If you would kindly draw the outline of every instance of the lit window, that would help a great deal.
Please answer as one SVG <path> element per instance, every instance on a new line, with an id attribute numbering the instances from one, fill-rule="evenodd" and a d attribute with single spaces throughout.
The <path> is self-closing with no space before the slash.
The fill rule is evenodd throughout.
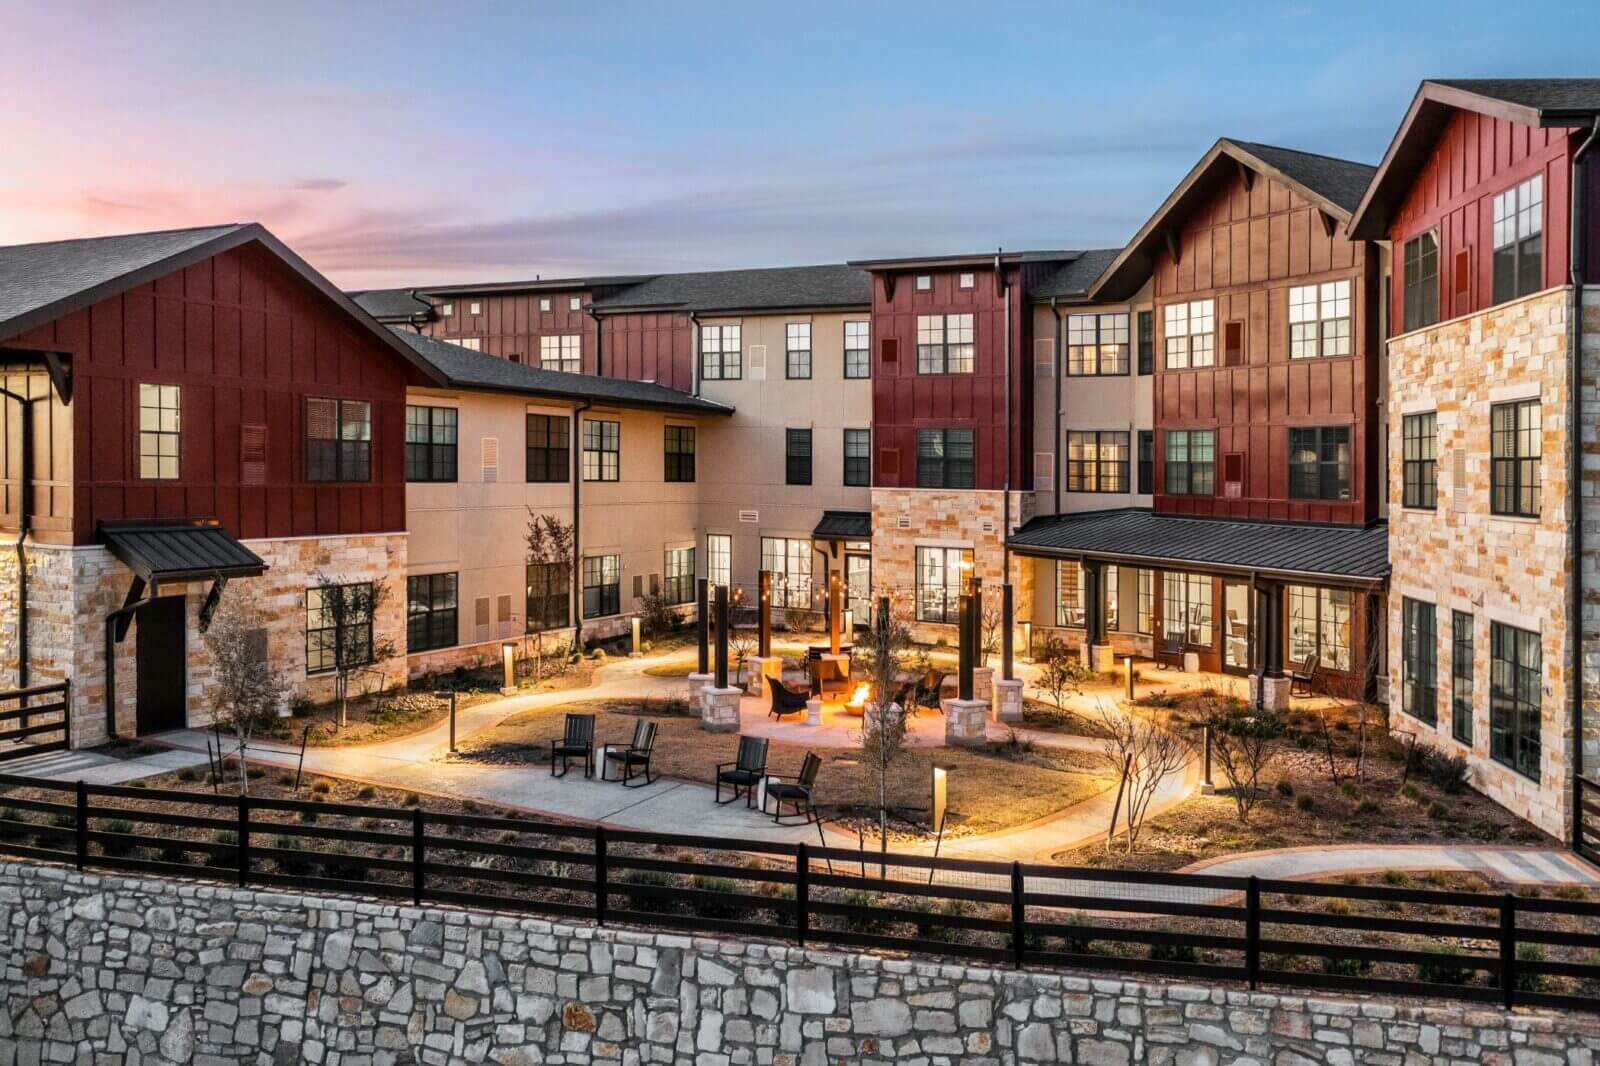
<path id="1" fill-rule="evenodd" d="M 473 301 L 469 303 L 469 315 L 479 315 L 481 312 L 481 303 L 477 301 Z"/>
<path id="2" fill-rule="evenodd" d="M 581 371 L 581 335 L 549 335 L 539 337 L 541 363 L 542 369 L 575 373 Z"/>
<path id="3" fill-rule="evenodd" d="M 453 342 L 462 347 L 475 352 L 481 351 L 481 338 L 471 337 L 469 338 L 459 338 Z"/>
<path id="4" fill-rule="evenodd" d="M 1214 495 L 1215 430 L 1177 430 L 1165 432 L 1163 492 L 1173 495 Z"/>
<path id="5" fill-rule="evenodd" d="M 721 585 L 726 586 L 731 584 L 731 571 L 732 537 L 726 534 L 707 534 L 707 579 L 709 585 Z"/>
<path id="6" fill-rule="evenodd" d="M 918 315 L 918 374 L 972 373 L 974 368 L 973 317 L 971 313 L 944 315 Z"/>
<path id="7" fill-rule="evenodd" d="M 584 481 L 618 481 L 620 474 L 620 422 L 608 420 L 585 420 L 582 429 L 582 475 Z"/>
<path id="8" fill-rule="evenodd" d="M 761 567 L 772 574 L 772 607 L 806 610 L 812 608 L 812 542 L 808 539 L 762 537 L 761 542 Z"/>
<path id="9" fill-rule="evenodd" d="M 1184 369 L 1192 367 L 1209 367 L 1215 365 L 1214 300 L 1203 300 L 1170 304 L 1163 308 L 1164 321 L 1165 364 L 1167 369 Z"/>
<path id="10" fill-rule="evenodd" d="M 674 605 L 692 602 L 695 597 L 695 548 L 689 547 L 667 549 L 665 553 L 663 593 L 666 603 Z"/>
<path id="11" fill-rule="evenodd" d="M 441 317 L 452 317 L 454 314 L 454 307 L 453 303 L 447 302 L 441 305 L 440 310 Z"/>
<path id="12" fill-rule="evenodd" d="M 552 300 L 548 297 L 542 297 L 539 301 L 539 310 L 542 312 L 549 312 L 552 308 Z"/>
<path id="13" fill-rule="evenodd" d="M 870 377 L 869 323 L 865 321 L 846 321 L 844 325 L 844 377 L 848 379 L 865 378 Z"/>
<path id="14" fill-rule="evenodd" d="M 569 310 L 573 311 L 577 311 L 581 310 L 581 296 L 573 296 L 569 298 Z"/>
<path id="15" fill-rule="evenodd" d="M 916 278 L 916 289 L 919 291 L 929 291 L 932 287 L 931 276 L 927 275 L 918 275 Z"/>
<path id="16" fill-rule="evenodd" d="M 1062 627 L 1083 627 L 1086 623 L 1082 592 L 1082 572 L 1080 563 L 1073 560 L 1058 560 L 1057 565 L 1057 598 L 1056 625 Z"/>
<path id="17" fill-rule="evenodd" d="M 1075 492 L 1120 493 L 1128 491 L 1129 434 L 1125 431 L 1072 431 L 1067 434 L 1067 453 L 1066 490 Z"/>
<path id="18" fill-rule="evenodd" d="M 1312 656 L 1316 656 L 1322 668 L 1340 672 L 1349 672 L 1351 668 L 1351 640 L 1352 595 L 1350 591 L 1306 586 L 1288 586 L 1286 591 L 1289 620 L 1288 633 L 1288 653 L 1290 662 L 1298 667 Z"/>
<path id="19" fill-rule="evenodd" d="M 1153 633 L 1154 589 L 1154 570 L 1138 569 L 1136 573 L 1137 577 L 1137 607 L 1136 628 L 1139 633 L 1147 635 Z"/>
<path id="20" fill-rule="evenodd" d="M 1307 286 L 1291 287 L 1289 291 L 1290 359 L 1350 355 L 1351 330 L 1350 281 L 1344 280 Z"/>
<path id="21" fill-rule="evenodd" d="M 1189 645 L 1209 648 L 1212 644 L 1213 610 L 1212 597 L 1212 579 L 1205 575 L 1168 571 L 1163 573 L 1163 630 L 1168 639 L 1179 639 Z"/>
<path id="22" fill-rule="evenodd" d="M 959 287 L 963 289 L 970 289 L 974 287 L 975 283 L 975 277 L 973 273 L 960 273 L 958 280 Z"/>
<path id="23" fill-rule="evenodd" d="M 1536 175 L 1493 199 L 1493 298 L 1496 303 L 1537 292 L 1542 286 L 1542 175 Z"/>
<path id="24" fill-rule="evenodd" d="M 955 624 L 959 622 L 961 595 L 966 591 L 973 566 L 973 551 L 967 548 L 919 547 L 915 548 L 915 608 L 917 621 L 926 623 Z"/>
<path id="25" fill-rule="evenodd" d="M 1067 316 L 1067 375 L 1072 376 L 1125 375 L 1129 373 L 1129 315 L 1125 313 L 1075 314 Z"/>
<path id="26" fill-rule="evenodd" d="M 1529 400 L 1491 406 L 1491 512 L 1500 515 L 1539 517 L 1541 505 L 1541 461 L 1542 445 L 1540 400 Z"/>
<path id="27" fill-rule="evenodd" d="M 620 555 L 611 555 L 582 558 L 583 618 L 588 619 L 620 614 Z"/>
<path id="28" fill-rule="evenodd" d="M 139 384 L 139 441 L 140 477 L 146 479 L 175 479 L 179 477 L 180 435 L 180 389 L 177 385 Z"/>

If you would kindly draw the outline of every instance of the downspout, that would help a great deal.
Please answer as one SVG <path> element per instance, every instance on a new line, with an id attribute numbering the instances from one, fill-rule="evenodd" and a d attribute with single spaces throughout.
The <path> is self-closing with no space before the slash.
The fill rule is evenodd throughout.
<path id="1" fill-rule="evenodd" d="M 698 398 L 701 394 L 700 362 L 699 341 L 699 323 L 696 311 L 690 311 L 688 315 L 691 326 L 691 394 Z"/>
<path id="2" fill-rule="evenodd" d="M 1583 800 L 1581 781 L 1584 775 L 1584 648 L 1583 611 L 1585 599 L 1583 585 L 1583 486 L 1582 365 L 1585 209 L 1585 157 L 1600 136 L 1600 115 L 1591 120 L 1590 133 L 1572 156 L 1570 170 L 1571 207 L 1569 213 L 1569 259 L 1572 307 L 1569 316 L 1569 388 L 1570 492 L 1573 510 L 1570 523 L 1572 580 L 1571 621 L 1574 633 L 1569 637 L 1573 686 L 1572 708 L 1574 737 L 1571 828 L 1573 849 L 1580 847 L 1582 831 L 1580 807 Z"/>
<path id="3" fill-rule="evenodd" d="M 0 396 L 18 402 L 21 414 L 18 519 L 18 527 L 14 545 L 18 565 L 17 584 L 17 688 L 27 688 L 29 684 L 29 673 L 27 568 L 24 556 L 24 547 L 31 521 L 32 413 L 33 399 L 0 386 Z"/>
<path id="4" fill-rule="evenodd" d="M 595 351 L 596 355 L 595 368 L 595 376 L 604 377 L 603 346 L 603 329 L 602 316 L 594 310 L 592 303 L 588 308 L 588 313 L 595 323 L 596 330 Z"/>
<path id="5" fill-rule="evenodd" d="M 1050 306 L 1055 321 L 1054 332 L 1054 379 L 1055 401 L 1053 449 L 1054 457 L 1053 485 L 1054 489 L 1054 514 L 1060 516 L 1062 509 L 1062 467 L 1063 393 L 1062 381 L 1063 359 L 1064 319 L 1058 305 L 1058 296 L 1051 295 Z"/>
<path id="6" fill-rule="evenodd" d="M 581 551 L 582 422 L 581 414 L 592 407 L 592 401 L 586 400 L 573 409 L 571 434 L 573 459 L 571 471 L 573 520 L 572 525 L 572 562 L 569 584 L 572 596 L 573 626 L 573 647 L 581 653 L 583 611 L 581 577 L 582 556 Z"/>
<path id="7" fill-rule="evenodd" d="M 997 249 L 994 261 L 996 276 L 1004 303 L 1004 369 L 1006 457 L 1003 499 L 1002 552 L 1002 584 L 1010 584 L 1009 543 L 1014 444 L 1012 426 L 1012 318 L 1010 296 L 1010 285 L 1002 273 L 1001 254 Z"/>

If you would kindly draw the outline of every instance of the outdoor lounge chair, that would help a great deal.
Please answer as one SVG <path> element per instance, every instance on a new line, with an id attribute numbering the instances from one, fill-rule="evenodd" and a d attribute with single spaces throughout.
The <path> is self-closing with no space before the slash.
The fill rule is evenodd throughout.
<path id="1" fill-rule="evenodd" d="M 1184 644 L 1182 638 L 1166 636 L 1155 642 L 1155 658 L 1159 668 L 1169 668 L 1182 670 L 1184 666 Z"/>
<path id="2" fill-rule="evenodd" d="M 769 778 L 766 790 L 766 798 L 775 804 L 773 815 L 776 824 L 809 824 L 817 821 L 817 816 L 813 806 L 812 793 L 821 764 L 820 758 L 813 752 L 808 752 L 804 759 L 799 774 L 793 777 L 774 775 Z M 784 823 L 784 806 L 787 802 L 792 808 L 791 817 L 800 818 L 799 822 Z"/>
<path id="3" fill-rule="evenodd" d="M 1314 686 L 1320 674 L 1320 659 L 1316 653 L 1308 654 L 1299 670 L 1292 670 L 1288 673 L 1291 680 L 1291 696 L 1308 697 L 1314 695 Z"/>
<path id="4" fill-rule="evenodd" d="M 755 787 L 766 774 L 765 769 L 769 742 L 764 738 L 740 736 L 736 761 L 717 765 L 715 803 L 724 804 L 735 801 L 742 790 L 746 795 L 748 807 L 754 807 Z M 732 794 L 728 800 L 721 800 L 721 791 L 724 784 L 732 786 Z"/>
<path id="5" fill-rule="evenodd" d="M 640 720 L 636 725 L 631 743 L 625 748 L 609 748 L 605 753 L 606 762 L 620 766 L 622 775 L 620 781 L 626 787 L 642 787 L 653 782 L 650 769 L 650 763 L 657 732 L 657 723 L 647 720 Z M 642 775 L 643 781 L 639 784 L 633 784 L 634 777 Z"/>
<path id="6" fill-rule="evenodd" d="M 826 699 L 830 693 L 842 693 L 849 689 L 848 663 L 837 660 L 820 658 L 809 663 L 813 694 Z"/>
<path id="7" fill-rule="evenodd" d="M 913 697 L 915 707 L 924 707 L 942 712 L 941 693 L 947 674 L 943 671 L 929 669 L 917 684 L 914 690 Z"/>
<path id="8" fill-rule="evenodd" d="M 586 778 L 593 775 L 593 749 L 595 718 L 594 714 L 566 714 L 564 732 L 561 740 L 552 741 L 551 758 L 551 776 L 566 776 L 570 761 L 581 757 L 584 763 Z M 559 761 L 560 773 L 555 770 Z"/>
<path id="9" fill-rule="evenodd" d="M 768 685 L 771 702 L 769 714 L 780 721 L 784 715 L 794 713 L 806 713 L 808 696 L 804 691 L 793 690 L 777 678 L 768 678 Z"/>

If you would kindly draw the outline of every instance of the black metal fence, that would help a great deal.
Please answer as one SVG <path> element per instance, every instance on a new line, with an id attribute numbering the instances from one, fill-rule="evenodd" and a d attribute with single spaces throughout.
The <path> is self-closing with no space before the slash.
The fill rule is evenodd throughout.
<path id="1" fill-rule="evenodd" d="M 1600 783 L 1580 777 L 1576 778 L 1574 815 L 1576 824 L 1575 843 L 1578 854 L 1592 863 L 1600 866 Z"/>
<path id="2" fill-rule="evenodd" d="M 538 819 L 427 812 L 365 805 L 51 782 L 0 774 L 0 853 L 118 871 L 231 880 L 243 885 L 295 888 L 502 909 L 577 919 L 961 958 L 997 965 L 1156 974 L 1199 981 L 1453 998 L 1525 1006 L 1600 1011 L 1600 904 L 1581 898 L 1552 898 L 1385 885 L 1338 884 L 949 859 L 751 840 L 717 839 L 563 824 Z"/>
<path id="3" fill-rule="evenodd" d="M 62 681 L 0 692 L 0 763 L 46 752 L 65 750 L 70 743 L 70 681 Z"/>

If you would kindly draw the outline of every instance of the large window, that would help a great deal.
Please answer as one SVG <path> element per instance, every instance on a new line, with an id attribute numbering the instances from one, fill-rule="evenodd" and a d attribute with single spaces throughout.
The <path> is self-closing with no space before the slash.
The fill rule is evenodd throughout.
<path id="1" fill-rule="evenodd" d="M 1343 672 L 1351 671 L 1351 634 L 1352 594 L 1347 590 L 1320 588 L 1305 586 L 1288 586 L 1286 591 L 1289 618 L 1288 637 L 1288 658 L 1297 667 L 1314 654 L 1324 669 Z"/>
<path id="2" fill-rule="evenodd" d="M 1436 412 L 1402 416 L 1403 453 L 1403 482 L 1402 505 L 1409 508 L 1435 509 L 1437 496 L 1437 427 Z"/>
<path id="3" fill-rule="evenodd" d="M 1168 430 L 1165 435 L 1164 476 L 1164 493 L 1176 495 L 1214 495 L 1215 430 Z"/>
<path id="4" fill-rule="evenodd" d="M 1402 643 L 1403 677 L 1402 706 L 1405 713 L 1430 725 L 1436 724 L 1437 715 L 1437 645 L 1436 610 L 1433 604 L 1407 598 L 1402 599 Z"/>
<path id="5" fill-rule="evenodd" d="M 1452 735 L 1458 742 L 1471 746 L 1473 734 L 1474 620 L 1470 612 L 1452 611 L 1452 648 L 1451 669 L 1452 673 L 1451 712 Z"/>
<path id="6" fill-rule="evenodd" d="M 457 477 L 457 410 L 451 407 L 407 405 L 406 454 L 407 480 L 411 482 L 454 482 Z"/>
<path id="7" fill-rule="evenodd" d="M 1125 313 L 1071 314 L 1067 321 L 1067 375 L 1073 376 L 1126 375 L 1129 371 L 1129 314 Z"/>
<path id="8" fill-rule="evenodd" d="M 975 460 L 974 431 L 970 429 L 945 429 L 941 430 L 919 430 L 917 436 L 917 483 L 919 487 L 944 488 L 973 488 L 975 481 Z"/>
<path id="9" fill-rule="evenodd" d="M 372 625 L 373 609 L 373 591 L 370 582 L 307 588 L 306 593 L 306 668 L 308 674 L 332 670 L 343 664 L 348 667 L 370 663 L 373 657 Z"/>
<path id="10" fill-rule="evenodd" d="M 526 481 L 530 483 L 561 483 L 569 480 L 570 445 L 570 418 L 563 416 L 528 414 L 526 418 Z"/>
<path id="11" fill-rule="evenodd" d="M 772 606 L 804 610 L 812 607 L 812 543 L 809 539 L 764 537 L 761 541 L 762 568 L 772 574 Z"/>
<path id="12" fill-rule="evenodd" d="M 1083 598 L 1082 571 L 1081 565 L 1078 561 L 1058 560 L 1057 565 L 1057 598 L 1056 625 L 1064 627 L 1082 627 L 1087 623 Z"/>
<path id="13" fill-rule="evenodd" d="M 844 326 L 844 377 L 848 379 L 870 378 L 870 350 L 869 345 L 870 327 L 868 321 L 845 321 Z"/>
<path id="14" fill-rule="evenodd" d="M 1497 622 L 1491 622 L 1490 727 L 1490 752 L 1493 759 L 1534 780 L 1540 779 L 1541 727 L 1541 647 L 1539 634 Z"/>
<path id="15" fill-rule="evenodd" d="M 959 598 L 967 588 L 967 579 L 972 570 L 973 554 L 971 549 L 918 546 L 915 551 L 916 566 L 915 602 L 917 622 L 955 624 L 959 622 Z"/>
<path id="16" fill-rule="evenodd" d="M 664 481 L 669 482 L 693 482 L 696 478 L 696 427 L 669 424 L 664 427 Z"/>
<path id="17" fill-rule="evenodd" d="M 1101 597 L 1104 614 L 1104 624 L 1107 631 L 1116 631 L 1119 627 L 1119 567 L 1107 565 L 1102 568 L 1102 584 Z"/>
<path id="18" fill-rule="evenodd" d="M 974 368 L 973 317 L 971 313 L 918 316 L 918 374 L 972 373 Z"/>
<path id="19" fill-rule="evenodd" d="M 1212 580 L 1209 576 L 1168 571 L 1163 573 L 1163 630 L 1168 639 L 1179 639 L 1188 645 L 1207 647 L 1212 646 L 1213 613 Z"/>
<path id="20" fill-rule="evenodd" d="M 612 554 L 582 558 L 583 618 L 588 619 L 620 614 L 620 555 Z"/>
<path id="21" fill-rule="evenodd" d="M 787 323 L 786 328 L 786 379 L 808 379 L 812 377 L 811 323 Z"/>
<path id="22" fill-rule="evenodd" d="M 526 566 L 526 606 L 527 628 L 528 632 L 539 632 L 567 627 L 570 619 L 570 570 L 566 564 L 549 562 L 543 563 L 533 562 Z"/>
<path id="23" fill-rule="evenodd" d="M 1137 493 L 1147 495 L 1153 493 L 1153 458 L 1154 442 L 1153 431 L 1139 431 L 1137 437 L 1138 456 L 1137 481 Z"/>
<path id="24" fill-rule="evenodd" d="M 1215 365 L 1214 300 L 1203 300 L 1170 304 L 1163 308 L 1164 320 L 1165 365 L 1167 369 L 1183 369 L 1193 367 L 1209 367 Z"/>
<path id="25" fill-rule="evenodd" d="M 582 430 L 583 453 L 582 458 L 582 475 L 584 481 L 618 481 L 620 476 L 620 422 L 608 420 L 584 420 Z"/>
<path id="26" fill-rule="evenodd" d="M 548 335 L 539 337 L 540 351 L 540 360 L 542 368 L 548 370 L 577 373 L 581 371 L 581 335 Z"/>
<path id="27" fill-rule="evenodd" d="M 155 384 L 139 384 L 139 476 L 144 479 L 178 479 L 180 472 L 180 387 L 175 385 Z"/>
<path id="28" fill-rule="evenodd" d="M 870 445 L 871 433 L 870 429 L 844 429 L 843 434 L 843 484 L 847 486 L 870 486 L 871 474 Z"/>
<path id="29" fill-rule="evenodd" d="M 812 485 L 812 431 L 808 429 L 785 429 L 785 461 L 786 485 Z"/>
<path id="30" fill-rule="evenodd" d="M 1540 399 L 1491 406 L 1491 510 L 1494 514 L 1533 517 L 1539 517 L 1541 505 L 1541 414 Z"/>
<path id="31" fill-rule="evenodd" d="M 1292 498 L 1346 501 L 1351 497 L 1351 452 L 1349 427 L 1315 427 L 1311 428 L 1290 428 L 1288 432 L 1289 462 L 1289 493 Z"/>
<path id="32" fill-rule="evenodd" d="M 1493 198 L 1493 299 L 1496 303 L 1537 292 L 1542 286 L 1542 175 L 1537 175 Z"/>
<path id="33" fill-rule="evenodd" d="M 708 585 L 731 585 L 732 536 L 725 534 L 708 534 L 706 539 L 707 543 L 707 573 Z"/>
<path id="34" fill-rule="evenodd" d="M 1125 431 L 1070 431 L 1067 436 L 1068 458 L 1066 480 L 1066 490 L 1078 492 L 1123 493 L 1128 491 L 1128 454 L 1129 434 Z"/>
<path id="35" fill-rule="evenodd" d="M 742 360 L 741 327 L 737 325 L 707 325 L 701 327 L 701 377 L 705 380 L 728 380 L 742 378 Z"/>
<path id="36" fill-rule="evenodd" d="M 1439 320 L 1438 249 L 1436 236 L 1431 230 L 1405 242 L 1403 246 L 1403 330 L 1408 331 L 1433 324 Z"/>
<path id="37" fill-rule="evenodd" d="M 371 405 L 367 402 L 308 397 L 306 404 L 306 480 L 317 482 L 362 482 L 370 480 L 371 462 Z"/>
<path id="38" fill-rule="evenodd" d="M 1313 285 L 1289 288 L 1290 358 L 1295 359 L 1349 355 L 1351 351 L 1351 284 L 1349 279 Z"/>
<path id="39" fill-rule="evenodd" d="M 1154 571 L 1147 569 L 1136 569 L 1137 580 L 1136 629 L 1141 634 L 1153 634 L 1154 590 Z"/>
<path id="40" fill-rule="evenodd" d="M 695 549 L 691 546 L 665 550 L 663 594 L 667 603 L 676 605 L 692 602 L 695 598 Z"/>
<path id="41" fill-rule="evenodd" d="M 407 652 L 413 652 L 454 646 L 458 641 L 457 611 L 457 576 L 454 572 L 407 577 Z"/>
<path id="42" fill-rule="evenodd" d="M 1154 311 L 1145 310 L 1137 312 L 1137 372 L 1141 375 L 1153 374 L 1154 352 Z"/>

